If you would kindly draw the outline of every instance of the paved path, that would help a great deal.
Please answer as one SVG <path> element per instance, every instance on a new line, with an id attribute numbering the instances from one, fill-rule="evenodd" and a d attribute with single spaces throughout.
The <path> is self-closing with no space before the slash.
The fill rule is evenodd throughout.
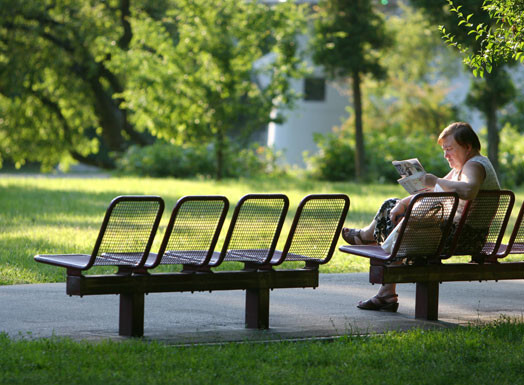
<path id="1" fill-rule="evenodd" d="M 236 291 L 193 293 L 162 293 L 146 295 L 145 326 L 145 338 L 159 340 L 174 344 L 229 341 L 266 340 L 285 338 L 329 337 L 351 333 L 381 333 L 388 330 L 405 330 L 416 327 L 423 328 L 448 327 L 473 322 L 498 319 L 501 314 L 522 318 L 524 311 L 524 281 L 445 283 L 440 286 L 440 322 L 414 320 L 415 284 L 398 285 L 400 307 L 398 313 L 363 311 L 354 307 L 358 300 L 372 296 L 379 287 L 368 283 L 368 273 L 351 274 L 321 274 L 319 289 L 282 289 L 272 291 L 270 295 L 270 329 L 266 331 L 246 330 L 243 325 L 245 292 Z M 118 311 L 119 301 L 117 295 L 77 297 L 70 297 L 65 294 L 65 284 L 48 284 L 0 286 L 0 329 L 14 338 L 64 336 L 80 339 L 96 340 L 101 338 L 124 339 L 118 336 Z"/>

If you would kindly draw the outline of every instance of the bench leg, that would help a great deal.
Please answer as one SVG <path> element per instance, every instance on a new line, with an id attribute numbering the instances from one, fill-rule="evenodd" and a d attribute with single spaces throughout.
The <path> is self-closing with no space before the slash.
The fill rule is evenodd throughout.
<path id="1" fill-rule="evenodd" d="M 246 297 L 245 320 L 246 328 L 259 329 L 265 329 L 269 328 L 269 289 L 246 289 Z"/>
<path id="2" fill-rule="evenodd" d="M 144 293 L 122 293 L 120 296 L 119 330 L 119 335 L 123 336 L 142 337 L 144 333 Z"/>
<path id="3" fill-rule="evenodd" d="M 416 283 L 416 295 L 415 314 L 415 318 L 421 319 L 432 320 L 438 320 L 438 310 L 439 288 L 439 281 L 432 281 L 430 282 L 420 282 Z"/>

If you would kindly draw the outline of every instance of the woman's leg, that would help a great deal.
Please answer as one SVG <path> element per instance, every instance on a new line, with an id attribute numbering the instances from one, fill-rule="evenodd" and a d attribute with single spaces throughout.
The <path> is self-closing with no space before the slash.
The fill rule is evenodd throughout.
<path id="1" fill-rule="evenodd" d="M 373 220 L 366 226 L 360 229 L 342 228 L 342 236 L 345 241 L 351 244 L 357 245 L 374 243 L 378 242 L 380 244 L 384 241 L 395 226 L 392 223 L 390 219 L 390 212 L 397 203 L 399 199 L 397 198 L 390 198 L 383 202 Z"/>
<path id="2" fill-rule="evenodd" d="M 378 297 L 389 297 L 385 300 L 388 302 L 397 302 L 397 297 L 390 297 L 396 294 L 396 286 L 395 282 L 390 284 L 382 284 L 377 294 Z"/>
<path id="3" fill-rule="evenodd" d="M 353 229 L 344 227 L 342 230 L 342 238 L 348 243 L 352 245 L 372 244 L 376 244 L 376 241 L 374 237 L 374 232 L 376 223 L 374 219 L 369 225 L 363 228 L 359 229 Z"/>
<path id="4" fill-rule="evenodd" d="M 365 227 L 360 230 L 360 234 L 362 239 L 368 241 L 375 241 L 374 234 L 375 229 L 376 227 L 376 223 L 375 218 L 369 225 Z"/>
<path id="5" fill-rule="evenodd" d="M 390 213 L 393 208 L 397 204 L 398 200 L 397 198 L 392 198 L 385 201 L 381 206 L 371 224 L 361 230 L 361 235 L 363 239 L 367 239 L 371 237 L 382 244 L 387 237 L 395 227 L 390 218 Z M 396 293 L 396 284 L 385 284 L 381 285 L 377 294 L 373 297 L 365 301 L 360 301 L 357 306 L 362 309 L 369 310 L 379 310 L 396 311 L 398 308 L 398 297 Z"/>

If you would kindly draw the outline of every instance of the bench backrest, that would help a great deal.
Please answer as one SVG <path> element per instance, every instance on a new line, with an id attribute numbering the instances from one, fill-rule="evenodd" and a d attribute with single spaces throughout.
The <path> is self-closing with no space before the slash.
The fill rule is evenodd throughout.
<path id="1" fill-rule="evenodd" d="M 524 201 L 521 207 L 516 221 L 514 227 L 508 246 L 511 245 L 509 253 L 514 254 L 524 254 L 524 223 L 523 225 L 524 219 Z"/>
<path id="2" fill-rule="evenodd" d="M 158 196 L 119 196 L 112 200 L 107 210 L 89 262 L 85 269 L 95 265 L 109 265 L 141 267 L 147 258 L 164 209 L 164 200 Z"/>
<path id="3" fill-rule="evenodd" d="M 523 224 L 524 218 L 524 202 L 523 202 L 520 209 L 507 245 L 501 245 L 496 255 L 495 259 L 505 258 L 508 254 L 524 254 L 524 228 Z"/>
<path id="4" fill-rule="evenodd" d="M 307 196 L 300 202 L 290 229 L 287 240 L 282 252 L 275 256 L 271 262 L 271 265 L 278 265 L 285 261 L 313 261 L 318 264 L 322 264 L 326 263 L 331 259 L 350 205 L 350 201 L 348 196 L 344 194 L 312 194 Z"/>
<path id="5" fill-rule="evenodd" d="M 400 222 L 398 236 L 388 260 L 396 260 L 405 259 L 415 262 L 419 262 L 426 261 L 439 255 L 446 239 L 451 230 L 452 221 L 458 206 L 458 197 L 456 193 L 442 192 L 429 192 L 427 193 L 420 193 L 413 197 L 408 207 L 404 219 Z"/>
<path id="6" fill-rule="evenodd" d="M 186 196 L 179 199 L 174 207 L 156 258 L 152 264 L 145 266 L 152 269 L 160 264 L 182 264 L 186 263 L 198 266 L 204 266 L 208 264 L 212 256 L 229 207 L 229 200 L 224 196 Z"/>
<path id="7" fill-rule="evenodd" d="M 514 202 L 514 193 L 508 190 L 483 190 L 478 193 L 477 197 L 473 200 L 467 201 L 450 247 L 446 254 L 446 258 L 452 255 L 470 255 L 476 258 L 483 258 L 492 256 L 496 253 L 501 243 L 511 212 Z"/>
<path id="8" fill-rule="evenodd" d="M 212 267 L 217 266 L 225 259 L 245 261 L 247 259 L 255 263 L 266 264 L 271 258 L 275 249 L 289 206 L 289 198 L 283 194 L 247 194 L 240 199 L 235 208 L 220 256 L 208 264 Z"/>

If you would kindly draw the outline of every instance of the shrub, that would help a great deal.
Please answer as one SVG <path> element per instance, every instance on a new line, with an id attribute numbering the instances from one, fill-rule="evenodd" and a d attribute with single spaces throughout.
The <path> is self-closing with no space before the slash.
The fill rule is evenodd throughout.
<path id="1" fill-rule="evenodd" d="M 366 135 L 366 173 L 365 180 L 373 182 L 394 182 L 400 177 L 391 163 L 392 161 L 416 157 L 420 160 L 426 170 L 442 177 L 449 172 L 449 167 L 442 155 L 441 150 L 437 144 L 434 135 L 425 135 L 421 132 L 408 135 L 398 126 L 393 125 L 385 131 L 379 130 L 371 130 Z M 306 159 L 312 175 L 318 179 L 336 181 L 353 180 L 355 175 L 354 162 L 354 141 L 340 133 L 332 133 L 325 135 L 318 135 L 315 139 L 320 149 L 319 153 Z"/>
<path id="2" fill-rule="evenodd" d="M 117 162 L 117 166 L 118 170 L 126 174 L 133 174 L 142 176 L 163 177 L 167 176 L 181 178 L 190 177 L 199 175 L 206 176 L 210 176 L 214 174 L 214 165 L 213 152 L 208 150 L 204 147 L 191 147 L 177 146 L 163 142 L 157 142 L 151 145 L 143 147 L 134 146 L 130 147 L 127 151 Z"/>
<path id="3" fill-rule="evenodd" d="M 227 153 L 224 176 L 233 178 L 240 177 L 254 177 L 260 175 L 279 175 L 285 173 L 284 169 L 277 164 L 279 159 L 283 153 L 279 151 L 275 151 L 271 148 L 254 143 L 248 148 L 242 148 L 233 144 Z"/>
<path id="4" fill-rule="evenodd" d="M 313 177 L 323 180 L 338 181 L 345 181 L 353 179 L 355 174 L 354 159 L 355 158 L 354 143 L 350 140 L 334 133 L 324 135 L 316 134 L 314 139 L 320 151 L 316 154 L 305 158 L 308 169 L 310 169 Z"/>
<path id="5" fill-rule="evenodd" d="M 160 141 L 151 145 L 143 147 L 134 146 L 129 148 L 125 154 L 117 161 L 117 169 L 124 174 L 132 174 L 141 176 L 186 178 L 200 176 L 211 178 L 216 176 L 216 168 L 215 153 L 213 145 L 201 146 L 180 146 Z M 280 154 L 269 148 L 255 144 L 248 148 L 241 148 L 235 145 L 229 145 L 225 152 L 223 176 L 232 178 L 239 177 L 252 177 L 263 174 L 272 174 L 284 172 L 276 165 Z"/>
<path id="6" fill-rule="evenodd" d="M 524 136 L 518 131 L 516 127 L 510 124 L 506 124 L 500 133 L 499 160 L 499 175 L 501 185 L 506 188 L 512 188 L 524 184 Z"/>

